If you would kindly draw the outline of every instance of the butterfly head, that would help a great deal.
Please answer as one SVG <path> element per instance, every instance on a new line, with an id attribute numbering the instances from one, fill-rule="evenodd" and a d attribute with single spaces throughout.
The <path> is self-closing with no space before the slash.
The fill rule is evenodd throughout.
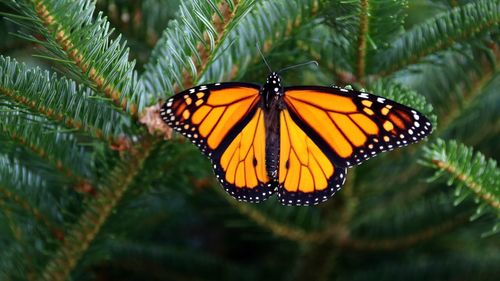
<path id="1" fill-rule="evenodd" d="M 272 100 L 276 100 L 283 95 L 283 88 L 281 84 L 281 76 L 276 72 L 272 72 L 267 78 L 266 83 L 265 83 L 261 92 L 261 95 L 262 93 L 266 108 L 269 108 L 272 101 Z"/>

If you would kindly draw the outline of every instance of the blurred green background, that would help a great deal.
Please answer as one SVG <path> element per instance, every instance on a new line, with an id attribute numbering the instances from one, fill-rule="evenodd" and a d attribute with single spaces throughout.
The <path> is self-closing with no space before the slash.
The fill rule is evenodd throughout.
<path id="1" fill-rule="evenodd" d="M 0 280 L 408 280 L 499 280 L 500 173 L 495 161 L 500 157 L 500 70 L 500 0 L 465 1 L 431 0 L 405 1 L 381 0 L 185 0 L 101 1 L 79 0 L 9 0 L 0 2 Z M 178 135 L 165 139 L 165 127 L 157 126 L 155 106 L 182 89 L 209 82 L 240 81 L 263 83 L 268 71 L 255 46 L 259 44 L 274 70 L 315 59 L 320 66 L 302 68 L 284 73 L 285 86 L 307 84 L 348 86 L 390 98 L 419 110 L 432 119 L 436 130 L 426 141 L 382 155 L 348 171 L 348 179 L 342 190 L 324 204 L 311 207 L 285 207 L 274 198 L 260 204 L 239 203 L 227 195 L 214 179 L 209 161 L 191 144 Z"/>

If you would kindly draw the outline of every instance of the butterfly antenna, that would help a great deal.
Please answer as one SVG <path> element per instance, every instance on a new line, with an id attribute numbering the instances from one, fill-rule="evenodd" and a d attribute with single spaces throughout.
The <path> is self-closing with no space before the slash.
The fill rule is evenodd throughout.
<path id="1" fill-rule="evenodd" d="M 264 62 L 268 68 L 271 73 L 272 71 L 272 70 L 265 57 L 262 52 L 260 48 L 259 43 L 257 43 L 256 46 L 260 54 L 263 59 Z"/>
<path id="2" fill-rule="evenodd" d="M 317 61 L 311 60 L 313 61 L 310 61 L 294 65 L 286 67 L 278 71 L 278 73 L 281 73 L 287 70 L 304 66 L 311 64 L 315 64 L 317 68 L 319 65 Z"/>

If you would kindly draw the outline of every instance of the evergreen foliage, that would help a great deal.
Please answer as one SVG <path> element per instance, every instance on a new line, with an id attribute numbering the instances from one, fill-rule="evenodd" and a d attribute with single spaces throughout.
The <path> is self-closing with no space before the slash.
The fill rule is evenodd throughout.
<path id="1" fill-rule="evenodd" d="M 472 149 L 454 141 L 445 142 L 439 138 L 434 144 L 425 149 L 427 162 L 438 169 L 434 177 L 437 178 L 447 173 L 448 184 L 456 187 L 455 194 L 457 198 L 454 204 L 458 204 L 473 194 L 479 205 L 473 218 L 477 218 L 489 211 L 498 218 L 492 231 L 496 232 L 500 231 L 500 223 L 498 220 L 500 205 L 500 170 L 497 166 L 496 161 L 489 159 L 485 159 L 485 156 L 479 153 L 475 155 Z"/>
<path id="2" fill-rule="evenodd" d="M 202 1 L 40 0 L 8 0 L 0 3 L 0 259 L 0 280 L 394 280 L 405 279 L 445 280 L 466 279 L 495 280 L 499 279 L 500 171 L 497 165 L 500 128 L 500 70 L 500 0 L 457 1 L 329 0 L 206 0 Z M 259 45 L 274 69 L 314 59 L 319 62 L 319 68 L 308 67 L 285 73 L 285 84 L 351 85 L 418 109 L 431 119 L 436 129 L 428 141 L 384 154 L 350 170 L 344 188 L 328 202 L 315 207 L 284 207 L 274 197 L 259 205 L 236 202 L 215 183 L 207 160 L 191 145 L 156 122 L 158 104 L 178 91 L 198 84 L 220 81 L 244 81 L 262 83 L 268 73 L 255 44 Z"/>

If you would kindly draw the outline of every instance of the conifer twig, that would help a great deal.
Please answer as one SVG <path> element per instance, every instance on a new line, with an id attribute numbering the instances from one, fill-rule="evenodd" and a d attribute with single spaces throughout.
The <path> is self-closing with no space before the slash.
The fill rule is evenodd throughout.
<path id="1" fill-rule="evenodd" d="M 107 76 L 95 69 L 92 65 L 92 59 L 85 57 L 81 51 L 75 45 L 70 38 L 71 36 L 71 31 L 66 28 L 53 14 L 49 7 L 45 4 L 44 0 L 32 0 L 33 5 L 36 12 L 41 21 L 49 33 L 58 44 L 62 51 L 64 51 L 69 59 L 73 61 L 80 70 L 82 74 L 86 75 L 96 86 L 97 90 L 102 93 L 108 98 L 112 100 L 117 107 L 126 110 L 128 105 L 130 107 L 129 111 L 133 117 L 137 117 L 137 106 L 127 99 L 120 90 L 116 87 L 112 81 L 109 81 Z"/>
<path id="2" fill-rule="evenodd" d="M 108 176 L 110 180 L 93 199 L 89 201 L 83 213 L 75 224 L 68 232 L 64 241 L 48 263 L 41 275 L 43 280 L 52 281 L 63 281 L 67 279 L 79 260 L 96 237 L 100 230 L 120 201 L 125 193 L 132 185 L 135 177 L 142 169 L 144 163 L 155 146 L 153 141 L 147 137 L 141 142 L 141 146 L 128 157 L 124 158 Z"/>
<path id="3" fill-rule="evenodd" d="M 500 23 L 500 17 L 498 13 L 498 5 L 493 1 L 478 1 L 454 8 L 450 12 L 437 17 L 432 21 L 423 23 L 396 40 L 393 44 L 393 48 L 407 48 L 414 47 L 405 45 L 408 41 L 413 44 L 417 44 L 417 49 L 410 52 L 407 50 L 397 50 L 398 54 L 405 53 L 408 55 L 402 56 L 394 56 L 389 64 L 380 69 L 377 75 L 382 77 L 389 76 L 409 65 L 415 64 L 422 59 L 432 54 L 449 48 L 458 42 L 466 40 L 494 27 Z M 424 32 L 430 34 L 435 37 L 430 40 L 420 42 L 413 37 L 417 36 L 421 39 Z M 459 32 L 448 34 L 454 26 Z M 450 24 L 449 28 L 438 28 L 439 25 L 446 25 Z M 487 18 L 480 18 L 485 15 L 480 13 L 488 13 Z M 390 53 L 381 52 L 380 55 L 389 55 Z M 481 21 L 476 24 L 472 24 L 473 20 Z M 458 28 L 458 25 L 462 25 L 466 27 Z M 468 17 L 476 16 L 476 18 L 470 19 Z M 428 43 L 425 46 L 420 43 Z M 388 52 L 394 51 L 389 48 Z M 441 32 L 443 35 L 439 36 Z"/>
<path id="4" fill-rule="evenodd" d="M 493 78 L 494 78 L 498 71 L 498 66 L 500 63 L 500 46 L 497 44 L 493 44 L 495 45 L 489 46 L 495 60 L 491 66 L 485 57 L 482 61 L 485 66 L 482 70 L 482 73 L 476 76 L 469 90 L 464 90 L 464 97 L 461 101 L 461 104 L 465 105 L 464 107 L 460 107 L 455 101 L 451 110 L 448 110 L 446 116 L 441 117 L 439 123 L 441 130 L 441 132 L 447 128 L 455 120 L 460 116 L 460 112 L 464 111 L 466 107 L 471 105 L 476 98 L 482 93 L 482 91 Z"/>
<path id="5" fill-rule="evenodd" d="M 444 170 L 450 174 L 459 181 L 463 183 L 479 197 L 485 202 L 492 207 L 496 209 L 500 209 L 500 201 L 496 199 L 496 196 L 489 192 L 480 184 L 474 181 L 472 178 L 461 172 L 459 168 L 451 164 L 441 160 L 434 159 L 432 162 L 437 168 Z"/>
<path id="6" fill-rule="evenodd" d="M 194 80 L 194 84 L 197 84 L 197 80 L 202 77 L 205 72 L 213 61 L 218 49 L 220 48 L 224 40 L 228 35 L 230 30 L 228 27 L 234 19 L 237 13 L 238 9 L 240 5 L 240 0 L 233 0 L 234 6 L 232 12 L 229 7 L 229 5 L 225 2 L 223 2 L 219 5 L 219 9 L 222 13 L 222 19 L 216 14 L 212 15 L 212 20 L 214 24 L 215 30 L 217 31 L 218 37 L 215 39 L 214 48 L 213 50 L 207 50 L 205 46 L 201 43 L 198 44 L 198 51 L 202 60 L 198 66 L 197 71 L 197 79 Z M 189 88 L 189 81 L 188 83 L 187 83 Z"/>
<path id="7" fill-rule="evenodd" d="M 12 214 L 10 209 L 6 204 L 5 200 L 4 200 L 0 196 L 0 211 L 3 213 L 11 232 L 13 237 L 20 243 L 22 244 L 23 242 L 22 231 L 20 227 L 18 226 L 16 221 L 12 218 Z M 0 195 L 3 191 L 7 190 L 2 187 L 0 187 Z"/>
<path id="8" fill-rule="evenodd" d="M 431 227 L 403 237 L 387 239 L 377 239 L 369 240 L 351 237 L 349 233 L 345 227 L 341 227 L 337 224 L 333 224 L 325 229 L 313 231 L 308 231 L 278 222 L 246 204 L 241 203 L 226 195 L 223 197 L 242 214 L 246 216 L 259 225 L 269 230 L 275 235 L 301 244 L 306 243 L 322 243 L 328 241 L 341 247 L 349 249 L 374 251 L 379 250 L 391 250 L 408 247 L 433 238 L 438 235 L 446 232 L 468 221 L 468 217 L 463 215 L 436 226 Z M 218 188 L 219 192 L 224 192 Z"/>
<path id="9" fill-rule="evenodd" d="M 0 94 L 5 96 L 9 98 L 14 102 L 22 105 L 31 110 L 40 114 L 65 126 L 70 129 L 75 129 L 82 130 L 82 123 L 74 119 L 55 108 L 47 108 L 44 106 L 37 104 L 37 100 L 29 99 L 27 95 L 23 95 L 12 89 L 7 89 L 0 86 Z M 104 136 L 103 132 L 99 128 L 91 127 L 87 124 L 85 129 L 87 129 L 95 134 L 96 137 L 101 138 Z"/>
<path id="10" fill-rule="evenodd" d="M 0 202 L 5 201 L 1 198 L 3 197 L 14 203 L 23 209 L 27 212 L 33 215 L 34 218 L 48 228 L 54 236 L 57 239 L 61 241 L 64 240 L 64 234 L 62 230 L 58 227 L 45 215 L 37 208 L 28 202 L 21 196 L 14 193 L 7 188 L 0 186 Z M 1 209 L 6 210 L 6 208 L 0 208 Z M 15 235 L 21 235 L 20 233 Z"/>
<path id="11" fill-rule="evenodd" d="M 366 251 L 393 250 L 410 247 L 418 243 L 429 240 L 439 235 L 447 232 L 470 220 L 468 216 L 463 214 L 435 226 L 430 227 L 411 234 L 400 237 L 384 239 L 365 239 L 351 238 L 340 241 L 340 245 L 345 248 Z"/>
<path id="12" fill-rule="evenodd" d="M 360 6 L 359 21 L 358 43 L 357 48 L 357 62 L 356 66 L 357 72 L 356 71 L 357 79 L 360 83 L 364 83 L 365 70 L 366 64 L 367 42 L 367 38 L 369 30 L 369 0 L 361 0 Z"/>
<path id="13" fill-rule="evenodd" d="M 0 130 L 1 128 L 14 141 L 19 143 L 24 146 L 30 150 L 40 158 L 45 160 L 53 166 L 57 170 L 69 178 L 71 182 L 75 183 L 74 187 L 75 191 L 84 193 L 93 194 L 95 191 L 88 181 L 82 177 L 76 174 L 70 169 L 59 159 L 54 155 L 47 153 L 43 148 L 38 146 L 33 142 L 29 139 L 25 139 L 20 135 L 13 132 L 7 131 L 8 127 L 4 126 L 0 126 Z"/>

